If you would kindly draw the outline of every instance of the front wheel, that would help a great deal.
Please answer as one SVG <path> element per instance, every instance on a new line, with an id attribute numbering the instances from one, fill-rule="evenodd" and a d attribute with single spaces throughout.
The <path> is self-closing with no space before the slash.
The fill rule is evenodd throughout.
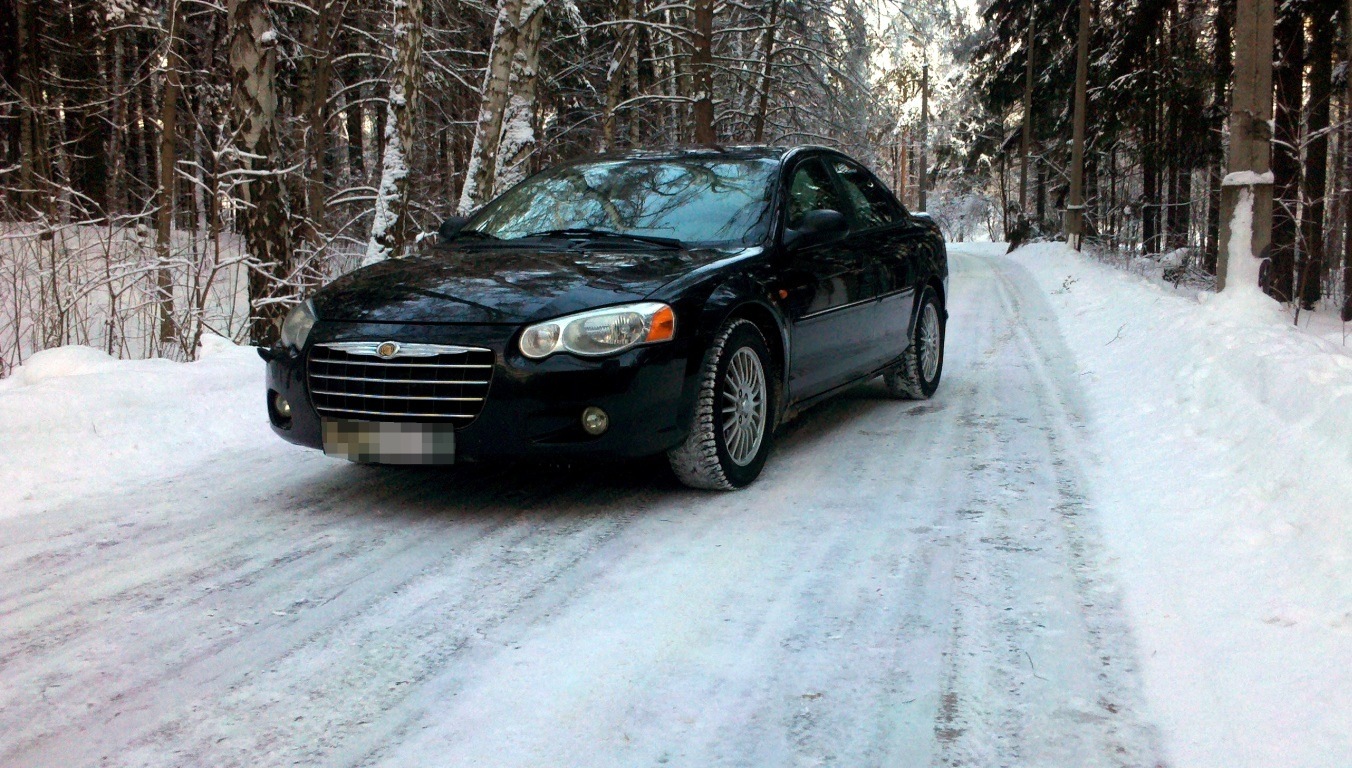
<path id="1" fill-rule="evenodd" d="M 944 312 L 936 292 L 927 286 L 921 294 L 918 317 L 912 337 L 900 363 L 884 373 L 884 381 L 890 394 L 894 397 L 912 400 L 928 400 L 934 395 L 938 388 L 942 374 L 946 327 Z"/>
<path id="2" fill-rule="evenodd" d="M 700 378 L 700 388 L 685 442 L 667 454 L 674 474 L 685 485 L 698 489 L 730 491 L 746 487 L 760 475 L 768 455 L 772 436 L 774 382 L 767 345 L 759 329 L 748 320 L 734 320 L 723 327 L 704 357 Z"/>

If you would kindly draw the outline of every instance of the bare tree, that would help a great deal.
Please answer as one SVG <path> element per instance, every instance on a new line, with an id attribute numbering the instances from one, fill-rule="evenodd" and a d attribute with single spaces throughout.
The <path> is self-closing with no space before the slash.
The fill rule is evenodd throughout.
<path id="1" fill-rule="evenodd" d="M 717 134 L 715 128 L 713 65 L 713 37 L 714 5 L 713 0 L 693 0 L 692 54 L 691 59 L 693 92 L 689 95 L 693 102 L 692 114 L 695 142 L 702 145 L 713 145 L 717 143 Z"/>
<path id="2" fill-rule="evenodd" d="M 177 109 L 181 91 L 180 69 L 181 61 L 178 55 L 178 41 L 180 18 L 180 4 L 178 0 L 170 0 L 167 12 L 167 32 L 165 42 L 165 76 L 160 118 L 159 177 L 159 194 L 157 218 L 156 251 L 158 265 L 156 281 L 158 292 L 159 316 L 159 341 L 166 345 L 175 338 L 173 279 L 170 265 L 173 223 L 175 208 L 177 145 Z"/>
<path id="3" fill-rule="evenodd" d="M 414 138 L 414 123 L 422 74 L 422 0 L 394 0 L 392 34 L 396 71 L 390 89 L 389 108 L 392 115 L 387 119 L 381 181 L 377 192 L 375 216 L 364 263 L 369 264 L 400 255 L 410 235 L 408 178 Z"/>
<path id="4" fill-rule="evenodd" d="M 258 345 L 269 345 L 278 338 L 291 270 L 291 228 L 285 189 L 276 163 L 277 151 L 276 117 L 278 102 L 276 88 L 277 32 L 272 23 L 267 0 L 229 0 L 228 25 L 230 32 L 229 61 L 233 79 L 232 100 L 241 179 L 239 193 L 245 206 L 243 228 L 250 258 L 248 288 L 251 310 L 251 340 Z"/>
<path id="5" fill-rule="evenodd" d="M 536 14 L 543 6 L 543 0 L 500 0 L 494 28 L 488 64 L 485 72 L 481 103 L 470 158 L 458 209 L 463 213 L 468 213 L 484 203 L 493 196 L 497 151 L 500 144 L 503 120 L 509 96 L 512 64 L 520 37 L 519 33 L 523 19 Z"/>

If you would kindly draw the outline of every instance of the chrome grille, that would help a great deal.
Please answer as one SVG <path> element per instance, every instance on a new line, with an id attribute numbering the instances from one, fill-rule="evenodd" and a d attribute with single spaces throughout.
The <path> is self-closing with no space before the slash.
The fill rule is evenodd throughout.
<path id="1" fill-rule="evenodd" d="M 369 345 L 349 344 L 315 345 L 309 355 L 308 374 L 312 399 L 317 411 L 326 418 L 376 421 L 469 424 L 479 415 L 490 386 L 494 367 L 494 354 L 486 349 L 417 345 L 417 356 L 402 356 L 386 359 L 373 354 L 376 344 L 361 353 L 350 351 Z"/>

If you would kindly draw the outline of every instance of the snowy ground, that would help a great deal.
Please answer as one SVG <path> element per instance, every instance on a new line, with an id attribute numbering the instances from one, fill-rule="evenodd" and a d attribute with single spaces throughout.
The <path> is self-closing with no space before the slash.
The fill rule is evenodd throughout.
<path id="1" fill-rule="evenodd" d="M 265 427 L 260 362 L 250 351 L 214 344 L 199 363 L 121 362 L 67 349 L 36 356 L 0 390 L 0 766 L 446 765 L 569 766 L 689 765 L 1345 766 L 1351 750 L 1352 554 L 1352 359 L 1332 343 L 1214 302 L 1204 304 L 1043 245 L 1004 259 L 1000 246 L 956 246 L 946 382 L 931 404 L 888 402 L 875 384 L 813 411 L 785 430 L 761 483 L 738 495 L 705 495 L 680 489 L 657 468 L 516 471 L 465 467 L 449 472 L 350 466 L 281 443 Z"/>

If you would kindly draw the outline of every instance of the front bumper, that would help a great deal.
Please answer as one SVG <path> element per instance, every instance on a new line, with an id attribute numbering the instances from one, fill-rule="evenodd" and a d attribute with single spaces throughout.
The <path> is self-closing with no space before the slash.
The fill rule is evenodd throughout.
<path id="1" fill-rule="evenodd" d="M 685 437 L 696 388 L 685 340 L 634 349 L 614 357 L 590 360 L 560 354 L 542 361 L 530 361 L 516 351 L 517 326 L 437 326 L 319 322 L 312 330 L 304 353 L 278 347 L 266 351 L 268 411 L 274 432 L 291 443 L 322 449 L 321 419 L 312 402 L 306 370 L 308 351 L 314 344 L 341 341 L 388 341 L 480 347 L 494 351 L 494 375 L 480 415 L 472 422 L 456 429 L 456 460 L 461 461 L 513 458 L 632 458 L 657 454 L 679 445 Z M 581 428 L 581 413 L 591 405 L 607 411 L 611 427 L 595 438 Z M 290 419 L 283 419 L 272 405 L 275 392 L 291 403 Z"/>

